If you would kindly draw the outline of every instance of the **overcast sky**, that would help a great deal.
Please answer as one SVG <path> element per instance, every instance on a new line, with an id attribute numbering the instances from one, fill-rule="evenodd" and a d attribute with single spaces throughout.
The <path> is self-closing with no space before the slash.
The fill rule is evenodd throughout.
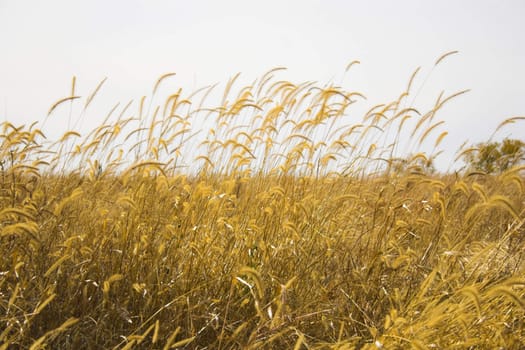
<path id="1" fill-rule="evenodd" d="M 122 1 L 0 0 L 0 118 L 18 124 L 44 119 L 50 105 L 69 94 L 72 75 L 77 76 L 78 93 L 87 96 L 102 78 L 109 77 L 98 103 L 107 110 L 115 103 L 149 94 L 156 79 L 166 72 L 177 72 L 171 83 L 190 90 L 217 82 L 225 82 L 238 71 L 250 82 L 275 65 L 289 68 L 282 77 L 297 83 L 314 80 L 323 83 L 331 80 L 366 95 L 370 106 L 397 98 L 404 89 L 412 72 L 420 65 L 422 70 L 416 86 L 424 84 L 418 100 L 435 99 L 442 89 L 448 94 L 465 89 L 472 90 L 445 107 L 439 116 L 446 121 L 449 134 L 448 145 L 458 145 L 466 139 L 477 141 L 487 138 L 502 119 L 525 114 L 525 0 L 479 1 L 452 0 L 348 1 L 281 0 L 247 1 L 226 0 L 216 1 Z M 516 124 L 513 128 L 505 129 L 502 135 L 525 139 L 525 125 Z M 450 50 L 460 51 L 431 71 L 437 58 Z M 354 59 L 362 62 L 341 80 L 346 65 Z M 64 121 L 53 119 L 55 125 L 64 125 Z"/>

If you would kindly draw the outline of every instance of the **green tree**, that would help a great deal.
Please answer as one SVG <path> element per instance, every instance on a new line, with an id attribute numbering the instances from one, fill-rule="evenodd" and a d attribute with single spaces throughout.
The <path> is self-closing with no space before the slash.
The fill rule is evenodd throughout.
<path id="1" fill-rule="evenodd" d="M 495 173 L 502 172 L 525 161 L 525 143 L 520 140 L 507 138 L 500 142 L 492 142 L 480 143 L 475 146 L 472 151 L 467 153 L 464 157 L 465 160 L 469 169 L 473 170 L 482 171 L 486 173 Z"/>

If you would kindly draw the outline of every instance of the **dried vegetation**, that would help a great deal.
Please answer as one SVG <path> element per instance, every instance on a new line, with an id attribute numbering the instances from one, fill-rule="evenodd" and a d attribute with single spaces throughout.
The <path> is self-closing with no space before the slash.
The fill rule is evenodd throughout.
<path id="1" fill-rule="evenodd" d="M 525 348 L 524 167 L 514 167 L 494 176 L 481 173 L 439 174 L 430 167 L 447 132 L 438 132 L 443 122 L 434 120 L 437 112 L 451 97 L 440 96 L 434 106 L 424 115 L 410 105 L 411 86 L 393 102 L 371 108 L 361 119 L 352 115 L 350 107 L 364 96 L 338 87 L 275 80 L 276 68 L 234 94 L 234 78 L 227 86 L 218 108 L 206 105 L 210 87 L 185 97 L 180 90 L 155 109 L 143 98 L 134 117 L 130 105 L 114 108 L 100 127 L 85 135 L 71 129 L 57 140 L 46 139 L 42 128 L 2 123 L 0 139 L 0 348 L 149 349 L 159 348 L 226 349 L 244 348 L 343 349 L 409 348 L 422 349 Z M 80 102 L 73 86 L 72 94 L 53 105 L 49 119 L 64 105 Z M 87 109 L 100 87 L 83 103 Z M 421 145 L 430 145 L 431 152 L 419 152 Z M 158 80 L 153 93 L 157 90 L 169 73 Z M 408 146 L 412 157 L 401 156 Z"/>

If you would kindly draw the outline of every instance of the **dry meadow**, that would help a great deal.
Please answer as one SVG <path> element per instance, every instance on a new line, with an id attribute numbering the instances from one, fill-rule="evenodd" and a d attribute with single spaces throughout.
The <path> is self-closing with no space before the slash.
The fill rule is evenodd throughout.
<path id="1" fill-rule="evenodd" d="M 360 117 L 351 113 L 353 104 L 365 99 L 360 93 L 347 91 L 338 86 L 288 82 L 275 78 L 280 69 L 273 69 L 251 84 L 236 89 L 234 77 L 224 88 L 219 104 L 209 104 L 210 87 L 185 96 L 180 89 L 156 105 L 145 97 L 136 106 L 116 106 L 98 127 L 84 134 L 72 128 L 54 140 L 45 135 L 60 111 L 75 103 L 87 111 L 103 83 L 85 98 L 76 97 L 74 80 L 71 95 L 53 104 L 44 123 L 18 126 L 5 121 L 0 128 L 0 349 L 261 349 L 519 349 L 525 347 L 525 182 L 523 165 L 493 174 L 466 170 L 445 172 L 432 168 L 447 135 L 438 111 L 464 92 L 440 96 L 427 112 L 411 107 L 413 77 L 397 100 L 372 107 Z M 167 73 L 156 82 L 152 95 L 173 75 Z M 523 121 L 518 117 L 502 120 L 501 129 Z M 458 149 L 458 163 L 463 155 L 475 149 Z"/>

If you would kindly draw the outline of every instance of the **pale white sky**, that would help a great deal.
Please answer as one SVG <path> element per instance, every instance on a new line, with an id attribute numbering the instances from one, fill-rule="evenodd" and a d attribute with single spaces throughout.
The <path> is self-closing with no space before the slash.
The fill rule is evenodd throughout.
<path id="1" fill-rule="evenodd" d="M 331 79 L 339 83 L 346 65 L 355 59 L 362 62 L 346 75 L 343 84 L 346 89 L 360 91 L 368 97 L 367 106 L 396 99 L 405 88 L 411 73 L 420 65 L 423 69 L 416 84 L 421 85 L 438 57 L 451 50 L 460 50 L 459 54 L 449 57 L 431 73 L 418 98 L 422 102 L 434 100 L 442 89 L 449 93 L 469 88 L 473 91 L 449 104 L 438 116 L 447 121 L 448 146 L 453 148 L 467 139 L 474 141 L 485 140 L 503 119 L 525 114 L 525 0 L 446 0 L 434 1 L 412 0 L 350 1 L 280 0 L 252 1 L 223 0 L 219 1 L 144 1 L 0 0 L 0 119 L 20 124 L 43 119 L 51 105 L 58 99 L 69 95 L 71 77 L 76 74 L 79 95 L 88 95 L 102 78 L 109 78 L 98 98 L 99 109 L 107 111 L 118 101 L 125 102 L 149 94 L 156 79 L 166 72 L 177 72 L 167 88 L 181 86 L 188 91 L 217 82 L 225 82 L 238 71 L 248 81 L 252 81 L 270 68 L 286 65 L 283 78 L 297 83 L 314 80 L 324 83 Z M 504 129 L 503 135 L 525 139 L 525 125 Z M 63 126 L 65 122 L 57 117 L 51 122 Z"/>

